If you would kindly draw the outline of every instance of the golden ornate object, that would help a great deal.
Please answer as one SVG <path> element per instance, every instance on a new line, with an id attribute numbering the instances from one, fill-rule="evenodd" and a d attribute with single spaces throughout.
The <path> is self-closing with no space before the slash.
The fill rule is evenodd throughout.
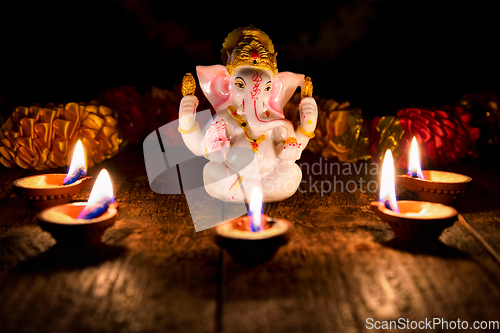
<path id="1" fill-rule="evenodd" d="M 315 137 L 315 133 L 313 132 L 308 132 L 304 130 L 301 126 L 298 126 L 297 129 L 300 133 L 310 138 L 311 139 Z"/>
<path id="2" fill-rule="evenodd" d="M 285 145 L 290 144 L 298 144 L 296 138 L 294 137 L 288 137 L 285 141 L 284 145 L 285 143 Z"/>
<path id="3" fill-rule="evenodd" d="M 183 96 L 192 95 L 194 95 L 196 88 L 196 83 L 194 78 L 192 74 L 190 73 L 186 73 L 183 78 L 181 91 Z"/>
<path id="4" fill-rule="evenodd" d="M 232 75 L 235 69 L 241 66 L 251 66 L 256 68 L 270 71 L 275 76 L 277 72 L 277 67 L 276 54 L 271 39 L 264 32 L 252 25 L 247 27 L 236 29 L 227 36 L 224 43 L 221 51 L 222 55 L 222 59 L 230 75 Z"/>
<path id="5" fill-rule="evenodd" d="M 301 99 L 308 97 L 312 97 L 313 90 L 313 86 L 312 81 L 310 77 L 306 77 L 305 76 L 303 85 L 301 89 Z"/>
<path id="6" fill-rule="evenodd" d="M 182 128 L 178 127 L 178 132 L 182 134 L 190 134 L 196 132 L 200 127 L 199 123 L 196 121 L 192 128 L 188 130 L 180 129 Z"/>
<path id="7" fill-rule="evenodd" d="M 332 99 L 318 99 L 318 120 L 316 129 L 314 133 L 307 132 L 300 127 L 297 128 L 299 132 L 311 138 L 308 144 L 307 149 L 326 158 L 336 157 L 342 162 L 354 162 L 360 159 L 368 159 L 371 157 L 368 153 L 369 143 L 369 134 L 364 122 L 361 109 L 357 108 L 351 108 L 349 102 L 339 103 Z M 298 110 L 302 93 L 296 93 L 289 103 L 284 108 L 285 117 L 291 121 L 296 126 L 300 124 L 299 112 Z"/>
<path id="8" fill-rule="evenodd" d="M 396 117 L 392 116 L 385 116 L 381 117 L 376 127 L 376 131 L 377 131 L 379 135 L 378 144 L 378 156 L 374 156 L 375 160 L 379 161 L 383 160 L 383 154 L 389 149 L 393 154 L 396 159 L 401 154 L 400 148 L 400 144 L 405 133 L 403 128 L 400 124 L 400 119 Z"/>
<path id="9" fill-rule="evenodd" d="M 246 120 L 239 114 L 237 112 L 236 108 L 230 105 L 228 107 L 230 113 L 237 122 L 238 122 L 240 126 L 243 130 L 246 137 L 250 142 L 251 143 L 251 147 L 254 153 L 257 153 L 259 145 L 259 144 L 265 140 L 265 134 L 262 134 L 259 138 L 255 139 L 250 136 L 248 132 L 248 124 Z"/>
<path id="10" fill-rule="evenodd" d="M 5 166 L 11 168 L 17 165 L 23 168 L 40 170 L 67 166 L 71 161 L 71 152 L 80 138 L 84 147 L 87 159 L 87 166 L 90 167 L 118 153 L 122 139 L 122 133 L 119 127 L 116 113 L 112 110 L 95 102 L 90 102 L 93 104 L 73 103 L 55 105 L 50 104 L 42 108 L 36 104 L 29 107 L 20 106 L 15 109 L 11 116 L 1 128 L 0 137 L 0 162 Z"/>
<path id="11" fill-rule="evenodd" d="M 492 91 L 485 91 L 477 93 L 467 93 L 456 103 L 472 114 L 473 118 L 472 123 L 481 130 L 481 135 L 476 144 L 477 148 L 484 153 L 496 148 L 500 145 L 500 112 L 498 102 L 498 91 L 496 94 Z"/>

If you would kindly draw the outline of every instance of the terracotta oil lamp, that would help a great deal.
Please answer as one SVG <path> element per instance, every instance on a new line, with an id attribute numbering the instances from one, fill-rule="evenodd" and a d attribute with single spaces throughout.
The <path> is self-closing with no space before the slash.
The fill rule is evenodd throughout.
<path id="1" fill-rule="evenodd" d="M 465 175 L 449 172 L 431 170 L 427 171 L 422 171 L 420 166 L 418 146 L 415 136 L 411 146 L 408 173 L 404 175 L 397 175 L 397 182 L 406 189 L 417 194 L 420 200 L 450 205 L 463 193 L 467 191 L 471 186 L 472 178 Z"/>
<path id="2" fill-rule="evenodd" d="M 226 250 L 234 260 L 242 264 L 249 265 L 256 265 L 264 263 L 270 260 L 274 255 L 280 246 L 284 245 L 290 240 L 291 225 L 286 219 L 275 219 L 262 214 L 262 195 L 260 189 L 256 187 L 252 192 L 249 212 L 249 216 L 245 216 L 223 223 L 215 228 L 215 240 L 218 245 Z"/>
<path id="3" fill-rule="evenodd" d="M 38 220 L 42 229 L 50 233 L 56 239 L 57 243 L 69 245 L 94 244 L 100 242 L 102 235 L 107 228 L 113 225 L 116 219 L 117 211 L 117 205 L 114 201 L 113 191 L 111 181 L 107 171 L 103 169 L 97 178 L 87 203 L 83 202 L 71 203 L 60 205 L 46 209 L 39 213 Z"/>
<path id="4" fill-rule="evenodd" d="M 58 205 L 69 203 L 74 195 L 78 193 L 84 188 L 90 185 L 90 181 L 92 177 L 86 177 L 85 153 L 80 139 L 75 147 L 71 164 L 67 174 L 45 174 L 30 176 L 18 179 L 13 183 L 14 191 L 16 195 L 25 199 L 31 209 L 41 210 Z"/>
<path id="5" fill-rule="evenodd" d="M 458 213 L 454 208 L 438 203 L 415 201 L 397 201 L 395 193 L 394 172 L 394 165 L 391 151 L 389 149 L 385 155 L 382 171 L 382 177 L 379 201 L 371 203 L 370 207 L 377 215 L 381 220 L 388 223 L 395 234 L 397 239 L 405 241 L 424 242 L 436 240 L 443 230 L 453 224 L 457 218 Z"/>

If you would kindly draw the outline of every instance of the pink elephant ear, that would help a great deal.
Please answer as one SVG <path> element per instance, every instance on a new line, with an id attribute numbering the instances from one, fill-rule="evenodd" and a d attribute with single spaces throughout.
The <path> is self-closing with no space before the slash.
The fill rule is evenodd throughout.
<path id="1" fill-rule="evenodd" d="M 302 74 L 297 74 L 290 72 L 282 72 L 277 74 L 272 83 L 271 91 L 271 95 L 269 105 L 273 111 L 278 112 L 281 116 L 283 113 L 283 108 L 293 95 L 295 91 L 298 86 L 302 86 L 305 76 Z"/>
<path id="2" fill-rule="evenodd" d="M 223 105 L 229 101 L 230 95 L 230 77 L 225 66 L 219 65 L 213 65 L 211 66 L 197 66 L 196 68 L 200 86 L 205 96 L 215 109 L 217 111 Z"/>

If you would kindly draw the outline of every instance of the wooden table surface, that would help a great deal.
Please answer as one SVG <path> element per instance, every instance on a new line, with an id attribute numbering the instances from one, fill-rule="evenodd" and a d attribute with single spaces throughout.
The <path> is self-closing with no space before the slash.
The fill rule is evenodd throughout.
<path id="1" fill-rule="evenodd" d="M 211 230 L 195 232 L 185 196 L 156 194 L 149 187 L 141 145 L 134 145 L 89 171 L 95 176 L 103 166 L 110 172 L 120 209 L 116 223 L 103 235 L 103 243 L 89 248 L 61 248 L 50 235 L 41 230 L 36 221 L 37 212 L 29 209 L 24 201 L 12 192 L 12 181 L 25 175 L 35 173 L 19 169 L 0 169 L 0 331 L 41 332 L 119 331 L 146 332 L 368 332 L 367 320 L 382 321 L 403 319 L 413 321 L 440 319 L 448 321 L 467 321 L 470 329 L 475 321 L 500 321 L 500 265 L 464 224 L 458 222 L 444 231 L 436 243 L 422 245 L 397 243 L 389 226 L 379 220 L 369 209 L 369 203 L 377 199 L 377 193 L 359 189 L 355 192 L 299 193 L 284 201 L 265 205 L 265 211 L 269 216 L 287 218 L 294 226 L 293 237 L 270 262 L 254 267 L 241 266 L 214 244 Z M 441 169 L 466 174 L 474 178 L 472 189 L 459 199 L 455 207 L 467 222 L 496 252 L 500 252 L 500 192 L 499 163 L 482 158 L 445 166 Z M 378 179 L 363 168 L 359 175 L 342 175 L 311 176 L 313 180 L 367 180 Z M 87 200 L 90 188 L 73 197 L 77 201 Z M 399 199 L 410 199 L 414 196 L 398 187 Z M 303 160 L 313 164 L 317 157 L 306 154 Z"/>

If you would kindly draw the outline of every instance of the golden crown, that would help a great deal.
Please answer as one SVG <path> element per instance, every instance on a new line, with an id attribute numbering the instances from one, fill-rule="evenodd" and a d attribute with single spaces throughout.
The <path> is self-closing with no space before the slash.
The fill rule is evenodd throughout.
<path id="1" fill-rule="evenodd" d="M 277 52 L 274 51 L 274 47 L 268 35 L 251 24 L 249 27 L 235 29 L 226 37 L 221 51 L 222 55 L 222 59 L 230 75 L 232 75 L 235 69 L 241 66 L 251 66 L 255 68 L 271 71 L 274 77 L 277 72 L 277 65 L 276 58 Z"/>

